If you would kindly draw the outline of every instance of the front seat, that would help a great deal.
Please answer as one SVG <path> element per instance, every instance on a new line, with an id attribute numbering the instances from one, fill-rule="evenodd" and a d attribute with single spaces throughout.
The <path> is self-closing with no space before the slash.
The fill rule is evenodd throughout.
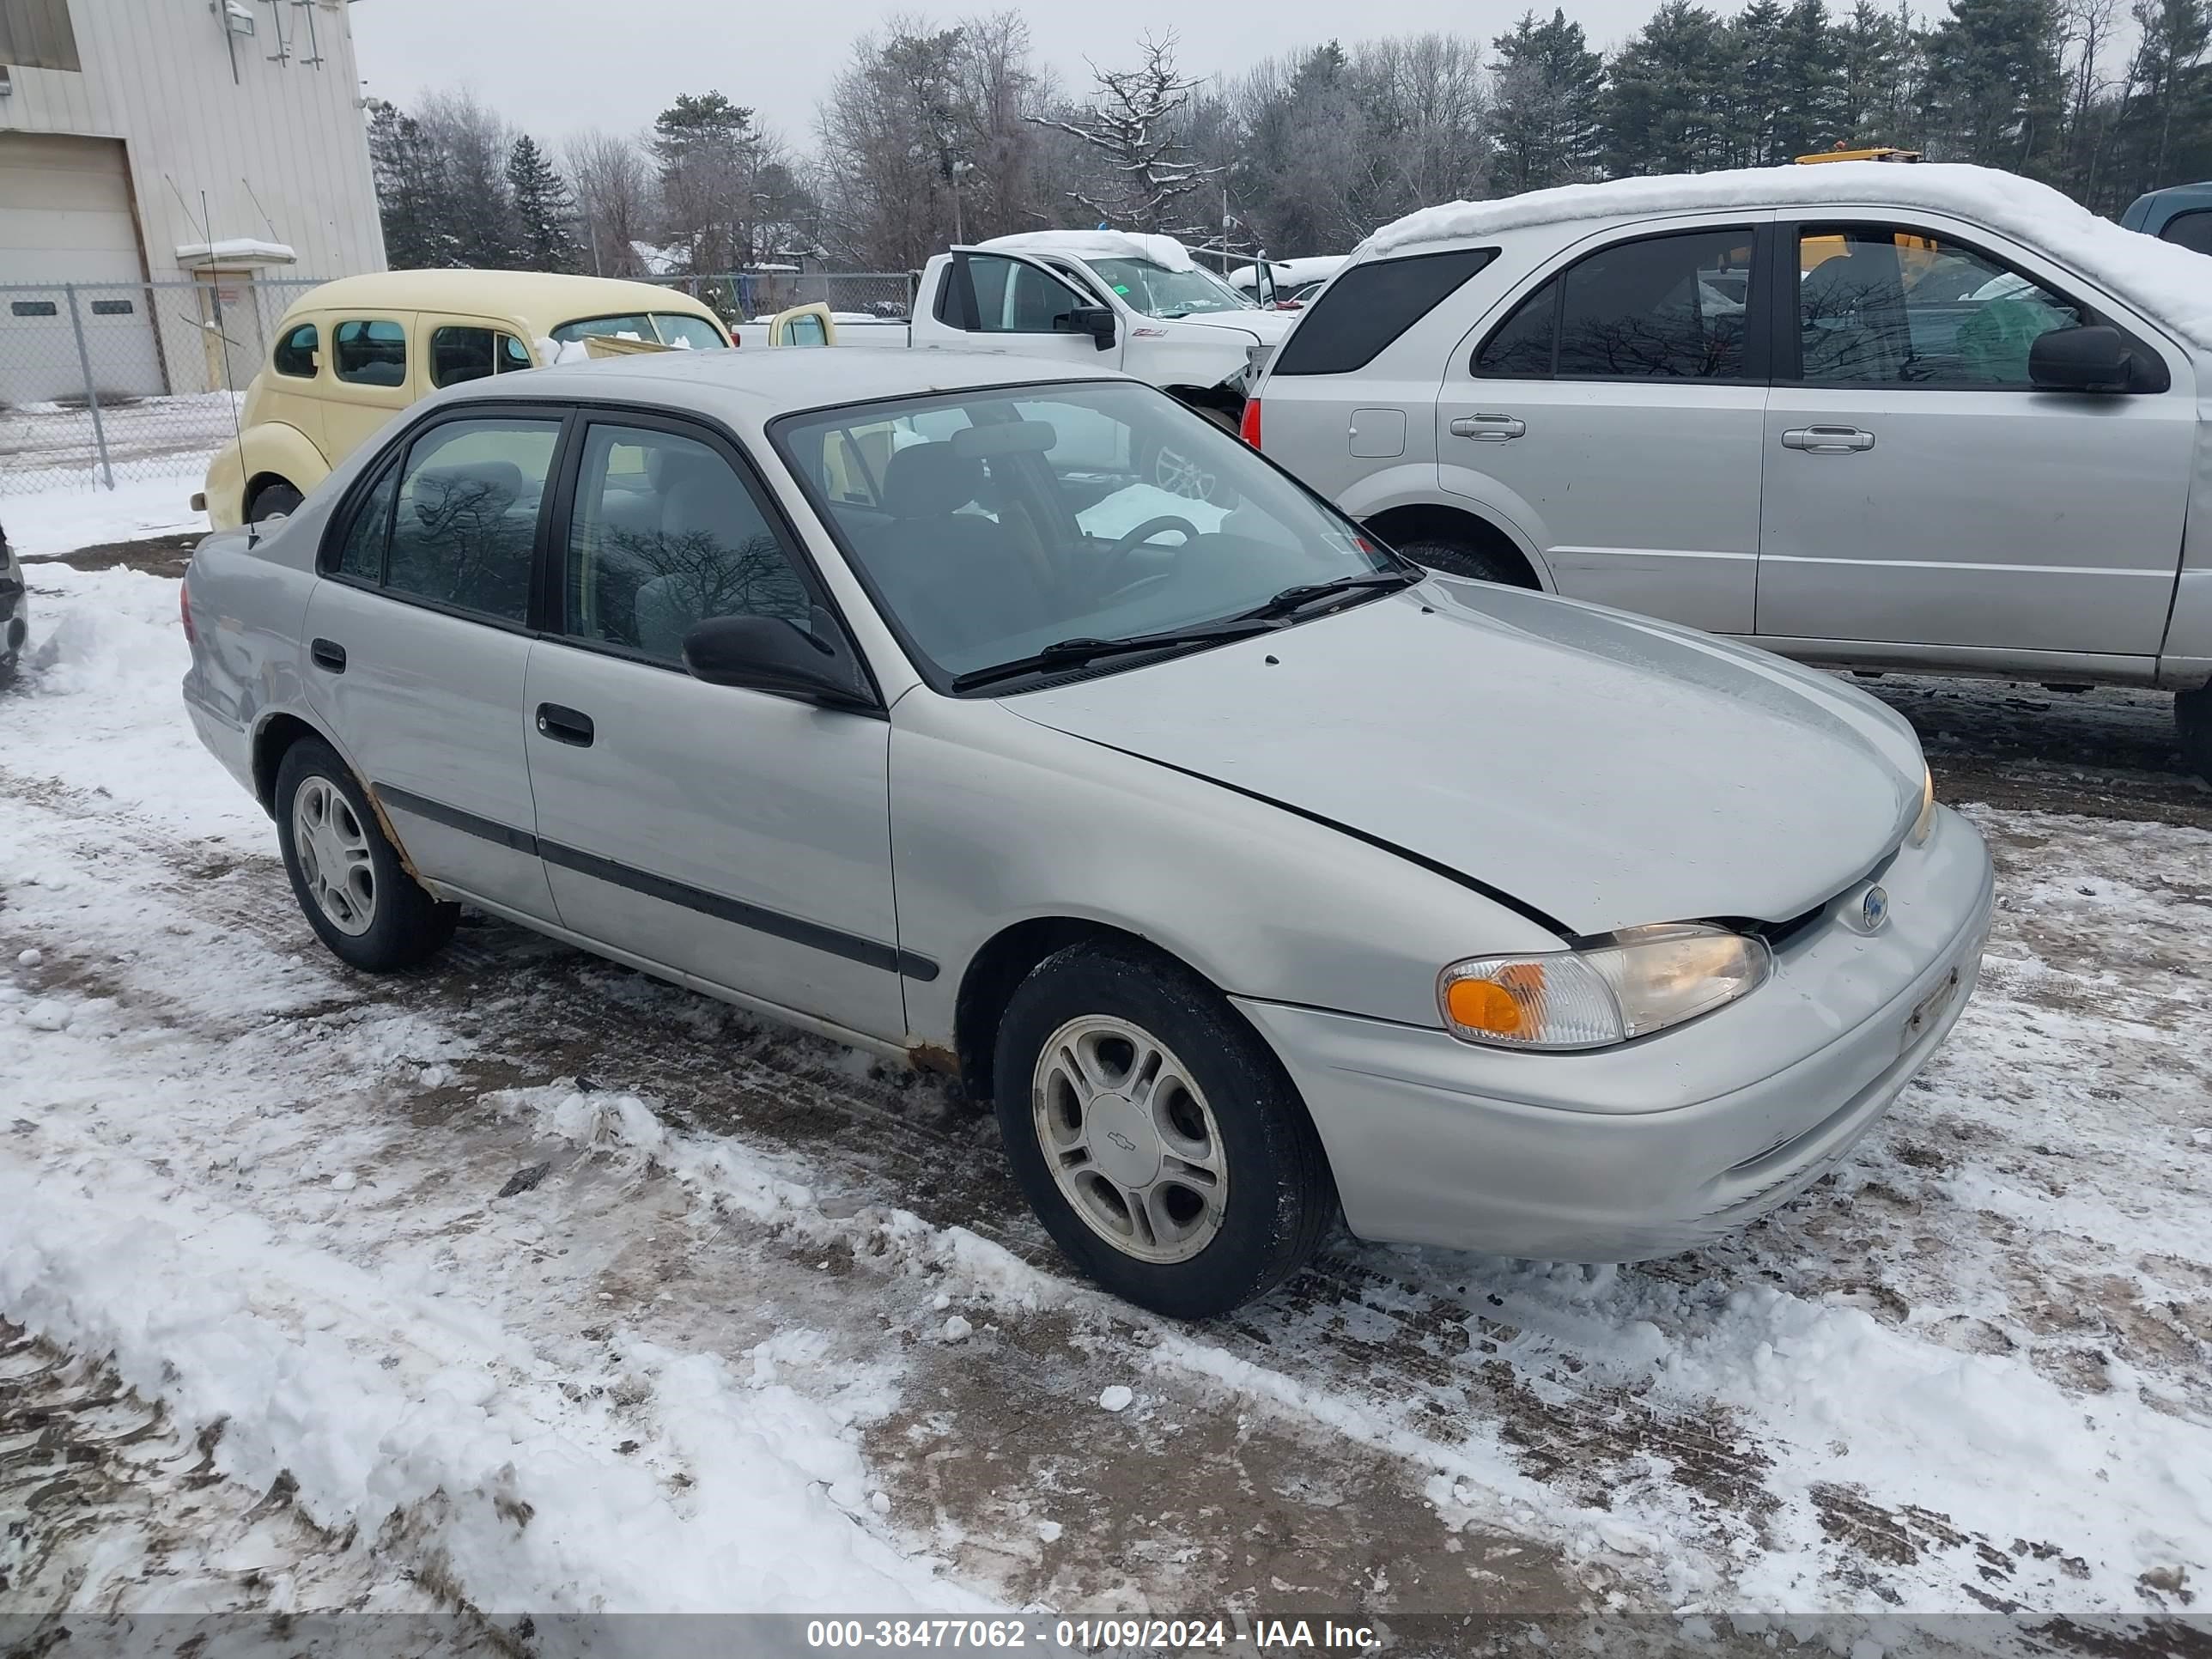
<path id="1" fill-rule="evenodd" d="M 884 471 L 879 504 L 891 520 L 868 532 L 858 550 L 887 602 L 933 654 L 957 653 L 1014 636 L 1042 625 L 1048 613 L 1033 570 L 1013 532 L 993 518 L 959 510 L 975 501 L 988 483 L 981 460 L 957 454 L 947 441 L 909 446 L 894 452 Z"/>
<path id="2" fill-rule="evenodd" d="M 1893 381 L 1903 378 L 1910 343 L 1900 259 L 1893 242 L 1860 240 L 1846 243 L 1846 252 L 1823 261 L 1803 277 L 1800 288 L 1803 374 L 1809 379 L 1839 379 L 1864 383 Z"/>

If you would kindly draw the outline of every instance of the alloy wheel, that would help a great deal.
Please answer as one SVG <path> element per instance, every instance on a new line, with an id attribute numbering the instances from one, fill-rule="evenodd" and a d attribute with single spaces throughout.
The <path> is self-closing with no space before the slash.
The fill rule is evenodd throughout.
<path id="1" fill-rule="evenodd" d="M 304 884 L 325 918 L 342 933 L 353 937 L 365 933 L 374 921 L 376 894 L 374 869 L 368 839 L 349 801 L 327 778 L 310 775 L 295 793 L 292 811 L 293 845 Z"/>

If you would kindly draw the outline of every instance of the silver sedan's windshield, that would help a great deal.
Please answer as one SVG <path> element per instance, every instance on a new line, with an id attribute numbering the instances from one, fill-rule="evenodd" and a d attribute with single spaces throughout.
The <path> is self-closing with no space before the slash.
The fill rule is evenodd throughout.
<path id="1" fill-rule="evenodd" d="M 1406 568 L 1218 427 L 1153 389 L 1132 383 L 1097 381 L 960 392 L 786 417 L 774 434 L 891 622 L 944 680 L 1012 682 L 1019 676 L 986 672 L 1037 657 L 1078 659 L 1086 646 L 1125 648 L 1133 638 L 1208 629 L 1264 609 L 1274 618 L 1372 595 Z"/>

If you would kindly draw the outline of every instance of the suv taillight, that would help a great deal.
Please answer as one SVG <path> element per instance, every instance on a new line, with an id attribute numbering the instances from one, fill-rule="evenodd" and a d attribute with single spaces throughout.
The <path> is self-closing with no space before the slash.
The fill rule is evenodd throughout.
<path id="1" fill-rule="evenodd" d="M 190 607 L 188 591 L 185 582 L 180 580 L 179 585 L 180 620 L 184 635 L 189 643 L 197 643 Z"/>
<path id="2" fill-rule="evenodd" d="M 1261 447 L 1261 410 L 1260 399 L 1255 397 L 1248 400 L 1243 408 L 1240 423 L 1240 436 L 1244 442 L 1256 450 Z"/>

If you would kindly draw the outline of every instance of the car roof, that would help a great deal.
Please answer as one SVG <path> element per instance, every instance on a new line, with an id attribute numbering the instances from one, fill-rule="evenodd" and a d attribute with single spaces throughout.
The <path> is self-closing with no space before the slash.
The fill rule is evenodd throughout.
<path id="1" fill-rule="evenodd" d="M 1418 210 L 1378 228 L 1356 252 L 1359 260 L 1462 246 L 1528 227 L 1660 218 L 1700 212 L 1831 209 L 1909 216 L 1917 210 L 1945 214 L 2041 249 L 2136 305 L 2201 349 L 2212 349 L 2212 285 L 2204 281 L 2203 255 L 2120 228 L 2051 187 L 1998 169 L 1967 165 L 1851 161 L 1823 165 L 1741 168 L 1706 173 L 1644 176 L 1547 189 L 1485 202 L 1458 202 Z"/>
<path id="2" fill-rule="evenodd" d="M 441 269 L 386 271 L 339 278 L 308 291 L 294 302 L 289 312 L 354 309 L 427 310 L 516 317 L 541 332 L 574 319 L 651 310 L 714 318 L 711 309 L 678 289 L 639 282 L 544 272 L 472 269 Z"/>
<path id="3" fill-rule="evenodd" d="M 787 412 L 976 387 L 1072 381 L 1127 381 L 1132 379 L 1114 370 L 975 349 L 817 347 L 669 351 L 634 354 L 479 379 L 449 390 L 447 398 L 530 396 L 580 401 L 605 400 L 690 409 L 751 429 Z"/>

